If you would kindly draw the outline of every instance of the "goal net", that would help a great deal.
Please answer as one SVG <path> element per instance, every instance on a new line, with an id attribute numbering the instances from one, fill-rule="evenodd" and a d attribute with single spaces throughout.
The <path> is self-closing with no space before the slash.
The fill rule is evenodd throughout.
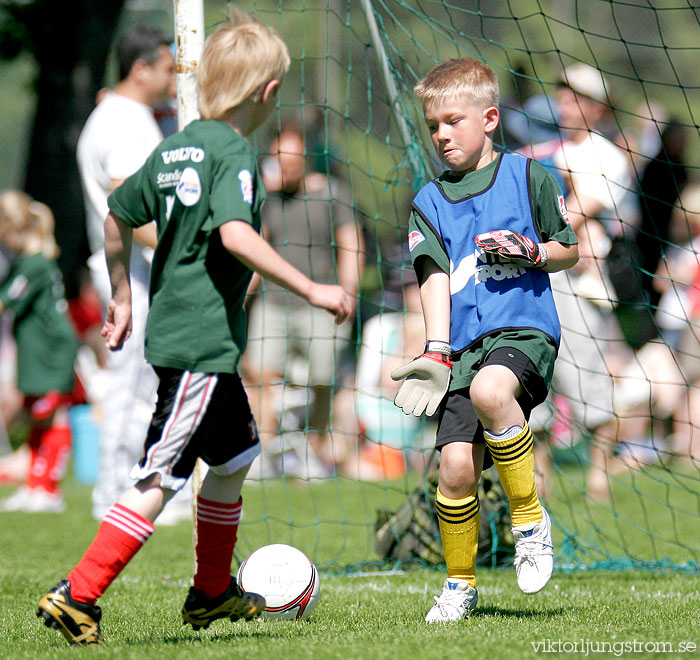
<path id="1" fill-rule="evenodd" d="M 289 257 L 306 254 L 308 272 L 352 278 L 352 268 L 361 270 L 355 326 L 325 354 L 334 330 L 320 318 L 306 314 L 300 299 L 282 297 L 264 281 L 250 297 L 251 340 L 243 371 L 266 449 L 246 480 L 246 505 L 238 551 L 242 556 L 265 543 L 286 542 L 298 546 L 327 570 L 389 565 L 402 559 L 380 557 L 375 548 L 375 529 L 410 500 L 428 505 L 432 481 L 424 476 L 433 457 L 435 419 L 410 419 L 394 407 L 391 368 L 415 356 L 425 338 L 407 246 L 407 216 L 414 192 L 440 172 L 412 88 L 428 69 L 447 58 L 468 56 L 486 61 L 496 73 L 501 87 L 501 122 L 495 136 L 498 149 L 531 154 L 556 173 L 569 200 L 579 174 L 555 159 L 562 142 L 570 139 L 557 100 L 562 72 L 583 63 L 605 78 L 599 111 L 588 127 L 627 163 L 623 178 L 608 181 L 608 197 L 582 225 L 588 239 L 601 228 L 586 274 L 565 291 L 578 311 L 561 313 L 564 336 L 559 358 L 570 377 L 565 387 L 556 382 L 537 436 L 539 488 L 553 521 L 558 569 L 637 567 L 697 571 L 700 552 L 700 428 L 700 347 L 695 323 L 699 312 L 697 251 L 700 215 L 697 61 L 699 16 L 690 5 L 671 0 L 560 2 L 553 0 L 421 1 L 255 0 L 237 5 L 278 29 L 289 45 L 292 61 L 274 115 L 254 138 L 271 195 L 263 214 L 276 248 Z M 304 190 L 287 191 L 280 182 L 280 156 L 295 152 L 275 136 L 291 126 L 301 131 Z M 226 5 L 206 2 L 207 33 L 226 18 Z M 494 528 L 492 554 L 486 549 L 481 559 L 490 562 L 506 538 Z M 428 522 L 420 527 L 425 546 L 436 531 Z M 325 214 L 327 239 L 310 223 Z M 342 221 L 359 228 L 348 240 Z"/>

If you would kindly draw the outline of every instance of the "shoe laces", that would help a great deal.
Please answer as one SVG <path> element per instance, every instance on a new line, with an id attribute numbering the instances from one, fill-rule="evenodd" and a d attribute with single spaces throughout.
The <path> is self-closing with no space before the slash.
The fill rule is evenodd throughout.
<path id="1" fill-rule="evenodd" d="M 468 594 L 464 591 L 450 591 L 444 590 L 440 596 L 434 596 L 434 601 L 442 616 L 448 616 L 449 614 L 448 606 L 455 608 L 467 607 L 464 602 L 468 600 Z"/>
<path id="2" fill-rule="evenodd" d="M 441 617 L 446 618 L 449 616 L 448 607 L 447 609 L 446 604 L 439 596 L 434 596 L 435 605 L 438 609 L 440 613 Z"/>
<path id="3" fill-rule="evenodd" d="M 548 543 L 543 533 L 536 533 L 531 536 L 519 539 L 515 545 L 515 556 L 514 563 L 518 568 L 525 563 L 536 565 L 536 556 L 549 554 L 548 550 L 551 550 L 551 542 Z"/>
<path id="4" fill-rule="evenodd" d="M 538 554 L 536 549 L 524 548 L 517 548 L 515 557 L 514 561 L 514 565 L 518 568 L 522 567 L 525 564 L 529 564 L 532 566 L 536 566 L 535 554 Z M 526 545 L 532 546 L 533 544 L 530 543 Z"/>

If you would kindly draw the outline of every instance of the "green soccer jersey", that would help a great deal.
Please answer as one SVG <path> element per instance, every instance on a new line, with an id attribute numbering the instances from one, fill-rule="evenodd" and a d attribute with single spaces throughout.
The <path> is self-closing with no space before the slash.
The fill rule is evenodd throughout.
<path id="1" fill-rule="evenodd" d="M 53 389 L 62 393 L 71 393 L 74 383 L 74 362 L 78 347 L 78 341 L 68 317 L 62 277 L 55 263 L 41 254 L 20 257 L 15 261 L 7 278 L 0 286 L 0 300 L 6 308 L 14 313 L 13 332 L 17 347 L 17 386 L 22 393 L 29 396 L 42 396 Z"/>
<path id="2" fill-rule="evenodd" d="M 158 227 L 158 244 L 153 260 L 150 285 L 150 308 L 146 330 L 145 355 L 151 365 L 212 373 L 235 373 L 246 342 L 246 320 L 243 303 L 252 272 L 223 247 L 218 229 L 229 220 L 243 221 L 260 231 L 260 211 L 265 194 L 252 146 L 223 121 L 201 120 L 190 124 L 183 131 L 164 140 L 154 151 L 140 170 L 126 180 L 109 198 L 109 207 L 115 216 L 135 228 L 155 220 Z"/>
<path id="3" fill-rule="evenodd" d="M 469 386 L 484 357 L 497 347 L 505 345 L 516 346 L 532 361 L 549 388 L 557 348 L 542 331 L 528 329 L 492 334 L 463 351 L 454 365 L 450 390 L 456 390 Z M 566 245 L 578 244 L 578 240 L 567 220 L 563 196 L 555 178 L 542 166 L 533 160 L 530 167 L 529 191 L 534 224 L 542 242 L 556 241 Z M 444 173 L 435 180 L 445 196 L 452 201 L 461 200 L 484 192 L 490 188 L 498 171 L 499 157 L 487 166 L 460 176 Z M 415 230 L 425 239 L 411 247 L 411 258 L 420 279 L 423 258 L 429 257 L 446 273 L 450 274 L 450 260 L 438 237 L 417 211 L 412 210 L 409 220 L 409 234 Z M 493 227 L 493 229 L 503 229 L 508 227 Z"/>

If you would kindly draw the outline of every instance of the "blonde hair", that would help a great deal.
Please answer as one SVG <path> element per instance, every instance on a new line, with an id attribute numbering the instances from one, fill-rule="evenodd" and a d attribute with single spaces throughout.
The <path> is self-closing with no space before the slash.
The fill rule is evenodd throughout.
<path id="1" fill-rule="evenodd" d="M 27 244 L 30 237 L 39 239 L 41 253 L 48 259 L 54 259 L 58 257 L 60 251 L 55 240 L 54 231 L 55 225 L 53 213 L 47 205 L 34 200 L 24 192 L 13 190 L 9 190 L 0 194 L 0 240 L 12 234 L 20 244 Z"/>
<path id="2" fill-rule="evenodd" d="M 257 23 L 245 13 L 234 11 L 233 22 L 220 26 L 206 41 L 197 75 L 197 84 L 200 114 L 205 119 L 223 119 L 251 96 L 255 103 L 260 101 L 265 84 L 272 80 L 281 80 L 291 64 L 287 46 L 275 29 Z"/>
<path id="3" fill-rule="evenodd" d="M 463 99 L 480 109 L 493 106 L 498 108 L 499 100 L 499 88 L 498 81 L 492 69 L 485 63 L 470 58 L 460 58 L 447 60 L 433 68 L 414 86 L 414 93 L 426 108 L 437 102 L 448 100 Z"/>

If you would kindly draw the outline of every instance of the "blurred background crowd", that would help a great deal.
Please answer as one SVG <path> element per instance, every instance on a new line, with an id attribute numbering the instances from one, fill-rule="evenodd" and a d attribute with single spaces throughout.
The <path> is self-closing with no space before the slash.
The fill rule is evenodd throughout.
<path id="1" fill-rule="evenodd" d="M 677 80 L 669 87 L 652 41 L 614 69 L 615 53 L 603 52 L 597 67 L 561 57 L 524 57 L 519 47 L 492 56 L 503 90 L 497 146 L 540 160 L 557 175 L 584 257 L 574 273 L 554 282 L 564 332 L 553 398 L 535 417 L 543 493 L 547 491 L 553 449 L 589 442 L 588 493 L 601 501 L 609 497 L 607 474 L 653 463 L 700 460 L 700 346 L 696 324 L 700 316 L 700 181 L 698 174 L 697 98 L 692 98 L 683 47 L 670 63 Z M 258 278 L 249 291 L 249 344 L 241 369 L 261 434 L 263 453 L 249 476 L 251 481 L 282 476 L 311 480 L 339 474 L 362 480 L 393 479 L 424 468 L 433 443 L 434 419 L 407 417 L 391 403 L 398 386 L 389 376 L 393 368 L 421 353 L 425 339 L 417 283 L 408 255 L 405 230 L 412 193 L 423 178 L 439 172 L 426 147 L 418 117 L 397 106 L 382 74 L 380 48 L 362 80 L 354 79 L 347 62 L 362 62 L 369 36 L 353 45 L 339 17 L 366 31 L 366 17 L 340 2 L 333 2 L 316 61 L 284 29 L 302 18 L 301 3 L 292 3 L 279 28 L 297 55 L 275 118 L 255 142 L 269 199 L 263 211 L 264 235 L 291 262 L 316 280 L 341 283 L 356 299 L 355 323 L 338 329 L 329 318 Z M 75 2 L 70 10 L 39 1 L 0 3 L 0 85 L 8 102 L 0 121 L 6 158 L 0 168 L 0 322 L 0 483 L 21 488 L 0 506 L 6 510 L 63 511 L 60 488 L 72 442 L 76 477 L 88 483 L 115 483 L 98 458 L 105 434 L 144 436 L 139 429 L 122 432 L 114 421 L 110 360 L 99 336 L 106 301 L 93 265 L 101 250 L 92 237 L 89 155 L 77 156 L 91 117 L 122 95 L 146 107 L 153 123 L 146 153 L 176 128 L 171 2 Z M 125 69 L 117 54 L 119 40 L 146 24 L 165 34 L 154 59 L 137 52 Z M 483 56 L 471 14 L 452 13 L 462 48 L 432 53 L 432 59 L 460 55 Z M 35 346 L 48 347 L 46 374 L 65 357 L 61 378 L 26 380 Z M 407 59 L 391 71 L 407 97 L 424 61 Z M 108 464 L 124 473 L 136 450 L 118 446 Z M 63 333 L 47 332 L 48 309 L 68 320 Z M 650 15 L 640 8 L 621 28 L 638 32 Z M 146 424 L 154 390 L 140 381 L 144 395 L 138 399 Z M 225 3 L 206 3 L 211 26 L 224 19 Z M 92 497 L 95 518 L 115 499 L 112 492 Z M 192 514 L 187 503 L 171 505 L 173 523 Z M 410 24 L 414 41 L 438 15 Z M 132 173 L 114 166 L 107 189 Z M 263 21 L 275 15 L 265 2 L 243 9 L 260 11 Z M 136 417 L 136 405 L 120 399 L 116 405 Z M 638 89 L 632 94 L 630 68 L 637 72 Z M 19 275 L 27 279 L 31 296 L 17 283 Z M 347 40 L 348 59 L 337 48 Z"/>

